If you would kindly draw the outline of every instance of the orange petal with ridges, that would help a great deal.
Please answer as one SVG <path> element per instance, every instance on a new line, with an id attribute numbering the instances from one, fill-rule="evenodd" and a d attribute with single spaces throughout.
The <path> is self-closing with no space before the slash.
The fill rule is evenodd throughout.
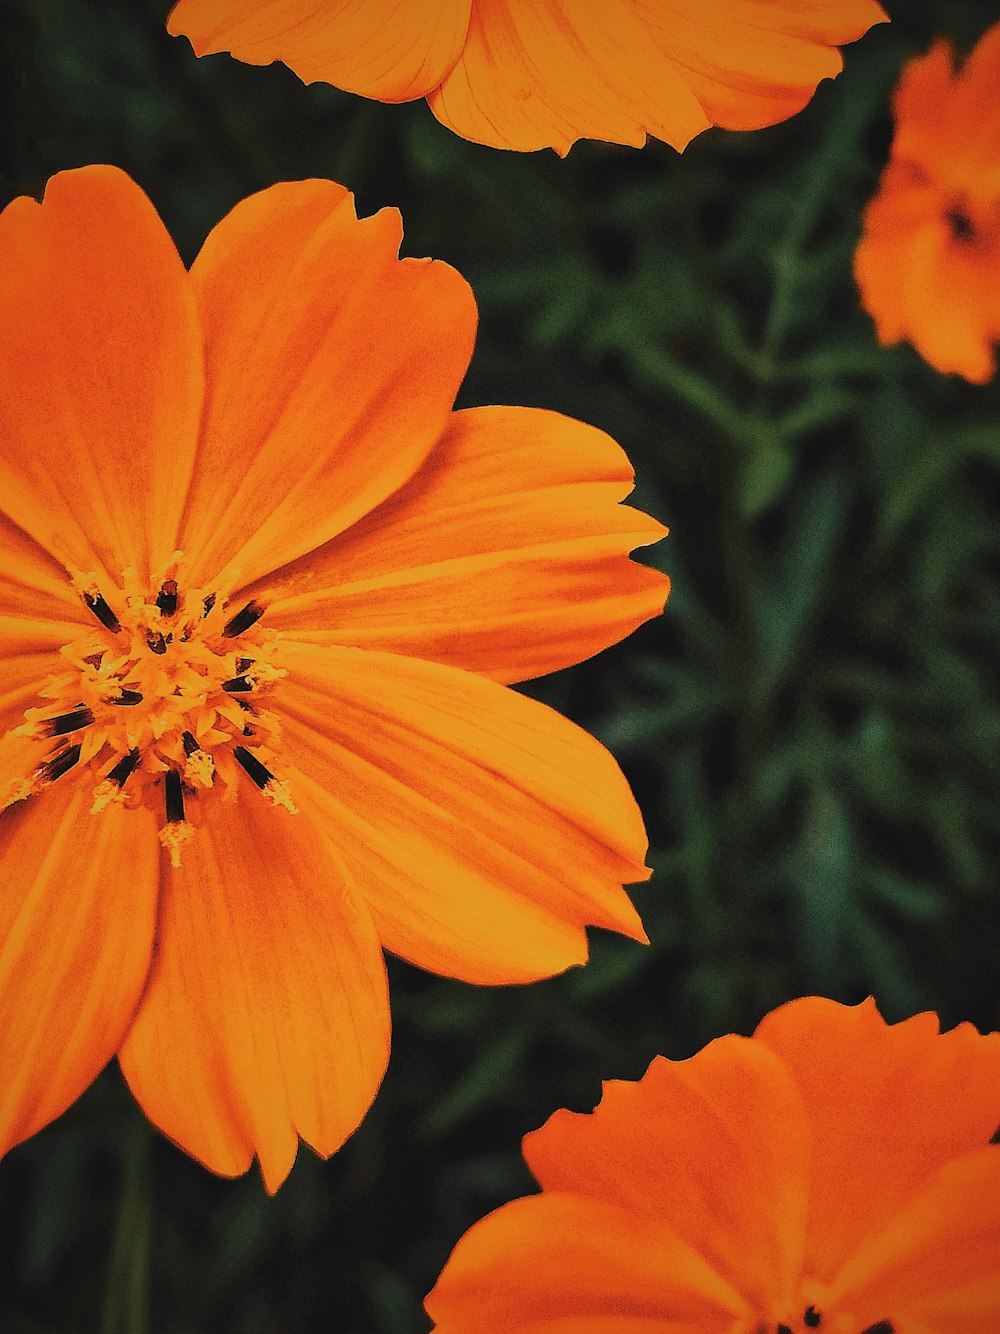
<path id="1" fill-rule="evenodd" d="M 641 924 L 621 884 L 646 878 L 644 828 L 628 786 L 613 759 L 599 743 L 551 710 L 481 677 L 432 663 L 357 649 L 328 649 L 286 642 L 280 659 L 290 672 L 280 694 L 283 754 L 311 781 L 301 789 L 364 893 L 384 947 L 429 970 L 480 983 L 522 982 L 558 972 L 587 958 L 586 924 L 597 925 L 644 940 Z"/>
<path id="2" fill-rule="evenodd" d="M 181 543 L 190 560 L 190 578 L 250 582 L 328 541 L 393 492 L 415 472 L 443 429 L 471 355 L 476 321 L 476 305 L 465 280 L 445 263 L 397 258 L 402 224 L 392 209 L 359 222 L 349 193 L 329 181 L 305 181 L 277 185 L 238 204 L 211 232 L 191 271 L 205 332 L 208 391 L 198 464 Z"/>
<path id="3" fill-rule="evenodd" d="M 174 550 L 177 527 L 194 458 L 202 391 L 201 349 L 195 305 L 180 258 L 147 197 L 121 170 L 97 165 L 58 174 L 49 182 L 42 205 L 27 197 L 17 198 L 0 217 L 0 250 L 5 264 L 0 279 L 0 497 L 7 516 L 68 567 L 118 578 L 126 564 L 145 572 L 162 565 Z"/>
<path id="4" fill-rule="evenodd" d="M 754 1036 L 784 1060 L 808 1109 L 814 1145 L 807 1267 L 824 1281 L 872 1234 L 884 1226 L 913 1193 L 936 1169 L 956 1156 L 987 1144 L 997 1125 L 1000 1082 L 1000 1035 L 982 1036 L 967 1024 L 939 1036 L 936 1015 L 925 1013 L 891 1026 L 883 1022 L 872 1000 L 852 1009 L 817 997 L 794 1001 L 767 1016 Z"/>
<path id="5" fill-rule="evenodd" d="M 65 662 L 57 656 L 60 648 L 95 623 L 79 596 L 73 592 L 63 567 L 0 511 L 0 661 L 3 673 L 0 685 L 0 736 L 23 721 L 23 710 L 37 701 L 37 689 L 50 674 L 61 671 Z M 0 774 L 0 801 L 5 777 Z"/>
<path id="6" fill-rule="evenodd" d="M 524 408 L 482 408 L 455 413 L 444 437 L 415 478 L 370 515 L 315 554 L 240 593 L 268 603 L 268 624 L 306 642 L 380 649 L 453 665 L 507 682 L 528 679 L 578 662 L 619 640 L 662 609 L 670 585 L 666 576 L 627 559 L 631 548 L 658 540 L 667 530 L 650 517 L 618 503 L 633 489 L 633 471 L 621 449 L 604 432 L 554 413 Z"/>
<path id="7" fill-rule="evenodd" d="M 280 59 L 306 83 L 321 80 L 355 93 L 393 103 L 424 96 L 439 83 L 458 57 L 468 26 L 471 0 L 436 0 L 433 4 L 399 0 L 269 0 L 249 6 L 246 0 L 179 0 L 168 20 L 169 33 L 188 36 L 197 55 L 226 51 L 246 63 L 261 65 Z"/>
<path id="8" fill-rule="evenodd" d="M 648 1214 L 631 1213 L 603 1200 L 555 1194 L 513 1200 L 473 1226 L 458 1243 L 425 1305 L 438 1334 L 479 1334 L 486 1330 L 515 1334 L 548 1334 L 552 1330 L 578 1334 L 730 1334 L 736 1320 L 753 1315 L 748 1305 L 698 1252 Z"/>
<path id="9" fill-rule="evenodd" d="M 656 48 L 666 56 L 698 100 L 712 124 L 733 130 L 753 130 L 790 118 L 808 104 L 820 80 L 837 76 L 844 64 L 838 47 L 857 40 L 875 24 L 886 20 L 885 10 L 873 0 L 715 0 L 709 5 L 703 0 L 626 0 L 630 7 L 643 21 Z"/>
<path id="10" fill-rule="evenodd" d="M 684 1062 L 656 1058 L 640 1082 L 605 1082 L 602 1101 L 590 1116 L 559 1110 L 540 1130 L 525 1137 L 523 1149 L 526 1162 L 545 1191 L 597 1197 L 630 1212 L 653 1217 L 679 1237 L 761 1310 L 767 1310 L 775 1295 L 791 1290 L 802 1260 L 810 1148 L 806 1115 L 797 1091 L 781 1061 L 759 1043 L 727 1035 Z"/>
<path id="11" fill-rule="evenodd" d="M 649 133 L 681 149 L 710 123 L 698 101 L 673 66 L 651 42 L 647 31 L 631 6 L 611 6 L 601 0 L 475 0 L 465 48 L 453 69 L 427 101 L 439 121 L 466 138 L 496 147 L 528 151 L 549 146 L 562 153 L 583 137 L 641 146 Z"/>
<path id="12" fill-rule="evenodd" d="M 43 794 L 10 806 L 0 817 L 0 991 L 0 1153 L 30 1136 L 59 1115 L 80 1095 L 112 1057 L 130 1023 L 150 966 L 156 901 L 158 848 L 153 819 L 147 812 L 113 807 L 99 817 L 90 815 L 90 792 L 66 775 Z"/>
<path id="13" fill-rule="evenodd" d="M 306 818 L 275 807 L 243 777 L 235 799 L 188 803 L 196 832 L 182 849 L 180 869 L 165 868 L 156 957 L 146 994 L 121 1053 L 121 1066 L 134 1094 L 153 1123 L 189 1153 L 223 1176 L 243 1173 L 256 1153 L 268 1191 L 276 1191 L 293 1164 L 299 1136 L 324 1157 L 334 1152 L 357 1127 L 374 1098 L 388 1059 L 389 1017 L 384 962 L 369 916 L 329 854 L 329 845 Z"/>
<path id="14" fill-rule="evenodd" d="M 891 1312 L 895 1328 L 929 1334 L 995 1334 L 1000 1324 L 1000 1149 L 989 1147 L 946 1164 L 877 1237 L 850 1259 L 832 1285 L 832 1296 L 842 1308 L 850 1309 L 866 1328 Z M 960 1085 L 953 1088 L 960 1097 L 963 1091 Z M 938 1110 L 938 1120 L 949 1119 Z"/>

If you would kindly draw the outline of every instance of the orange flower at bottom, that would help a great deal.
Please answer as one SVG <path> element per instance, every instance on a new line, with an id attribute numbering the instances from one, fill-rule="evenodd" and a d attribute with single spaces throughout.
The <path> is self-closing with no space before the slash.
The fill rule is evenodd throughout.
<path id="1" fill-rule="evenodd" d="M 524 1141 L 524 1155 L 543 1192 L 504 1206 L 474 1226 L 458 1244 L 426 1304 L 438 1334 L 808 1334 L 995 1334 L 1000 1328 L 1000 1147 L 992 1144 L 1000 1117 L 1000 1035 L 982 1036 L 968 1024 L 942 1035 L 932 1013 L 887 1026 L 871 1001 L 854 1008 L 806 997 L 767 1015 L 751 1039 L 727 1035 L 687 1061 L 656 1059 L 638 1083 L 609 1082 L 593 1115 L 559 1112 Z"/>
<path id="2" fill-rule="evenodd" d="M 993 345 L 1000 337 L 1000 23 L 987 32 L 958 72 L 949 42 L 938 40 L 926 55 L 907 64 L 893 99 L 896 129 L 891 155 L 878 191 L 865 212 L 862 237 L 855 254 L 855 273 L 864 306 L 873 317 L 880 342 L 889 345 L 908 339 L 927 362 L 941 373 L 954 372 L 977 384 L 991 379 L 996 367 Z"/>
<path id="3" fill-rule="evenodd" d="M 643 823 L 621 771 L 599 743 L 548 708 L 506 687 L 594 654 L 661 610 L 669 581 L 626 555 L 665 532 L 654 520 L 619 503 L 633 486 L 628 460 L 604 433 L 549 412 L 499 407 L 451 411 L 472 350 L 477 308 L 466 282 L 444 263 L 398 257 L 401 219 L 392 209 L 359 221 L 349 192 L 328 180 L 282 183 L 238 204 L 212 232 L 188 273 L 145 194 L 121 172 L 97 166 L 55 176 L 42 203 L 18 198 L 0 215 L 0 1153 L 62 1113 L 114 1055 L 148 1117 L 192 1155 L 223 1175 L 244 1172 L 256 1154 L 270 1190 L 289 1173 L 300 1136 L 324 1155 L 336 1150 L 370 1106 L 388 1060 L 389 1012 L 382 947 L 431 970 L 479 983 L 528 982 L 585 961 L 588 924 L 645 938 L 622 883 L 647 878 Z"/>

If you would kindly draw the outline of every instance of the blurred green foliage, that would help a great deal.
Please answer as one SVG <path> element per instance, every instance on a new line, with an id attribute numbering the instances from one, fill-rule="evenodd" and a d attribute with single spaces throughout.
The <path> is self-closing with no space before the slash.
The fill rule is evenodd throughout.
<path id="1" fill-rule="evenodd" d="M 536 987 L 478 990 L 391 963 L 395 1035 L 392 1065 L 372 1115 L 343 1151 L 325 1165 L 303 1150 L 289 1183 L 270 1201 L 257 1178 L 218 1181 L 149 1130 L 112 1069 L 65 1117 L 0 1164 L 0 1328 L 11 1334 L 307 1334 L 423 1334 L 422 1298 L 461 1231 L 488 1209 L 530 1187 L 518 1140 L 558 1106 L 592 1107 L 603 1077 L 637 1077 L 657 1051 L 680 1058 L 723 1031 L 748 1031 L 772 1005 L 816 991 L 852 1001 L 871 991 L 891 1018 L 925 1007 L 989 1028 L 1000 1020 L 1000 904 L 993 867 L 1000 823 L 998 668 L 1000 657 L 1000 383 L 979 389 L 935 374 L 909 349 L 880 350 L 853 288 L 850 264 L 862 207 L 873 191 L 890 142 L 888 96 L 903 61 L 945 31 L 967 48 L 996 16 L 993 0 L 911 6 L 846 52 L 847 71 L 792 122 L 750 136 L 707 132 L 682 157 L 655 143 L 642 152 L 582 143 L 567 158 L 500 154 L 450 137 L 421 104 L 386 108 L 298 82 L 285 68 L 249 69 L 223 56 L 196 61 L 186 43 L 165 36 L 166 3 L 8 0 L 0 20 L 7 64 L 3 190 L 38 193 L 51 172 L 95 160 L 122 165 L 148 190 L 187 259 L 232 202 L 277 180 L 318 174 L 354 187 L 362 212 L 401 206 L 408 252 L 449 259 L 470 279 L 482 308 L 479 344 L 462 403 L 523 403 L 560 409 L 610 430 L 637 463 L 639 504 L 671 522 L 672 537 L 645 556 L 674 575 L 667 615 L 593 661 L 530 688 L 605 739 L 629 774 L 649 822 L 655 878 L 635 893 L 652 941 L 648 949 L 595 932 L 591 965 Z"/>

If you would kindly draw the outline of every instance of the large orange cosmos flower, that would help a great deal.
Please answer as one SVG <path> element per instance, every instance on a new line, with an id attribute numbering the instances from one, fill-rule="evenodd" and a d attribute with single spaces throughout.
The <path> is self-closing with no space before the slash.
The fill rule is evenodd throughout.
<path id="1" fill-rule="evenodd" d="M 241 203 L 214 229 L 188 275 L 145 194 L 118 170 L 97 166 L 53 178 L 43 204 L 19 198 L 0 217 L 0 805 L 0 1149 L 24 1139 L 65 1109 L 116 1051 L 135 1096 L 157 1126 L 218 1173 L 242 1173 L 256 1154 L 271 1190 L 288 1174 L 300 1136 L 324 1155 L 336 1149 L 365 1113 L 386 1066 L 389 1020 L 381 945 L 427 968 L 479 983 L 527 982 L 585 960 L 587 923 L 644 938 L 621 883 L 647 878 L 643 824 L 620 770 L 594 739 L 506 685 L 581 659 L 623 636 L 662 607 L 667 580 L 625 554 L 665 530 L 620 502 L 633 484 L 627 459 L 603 433 L 552 413 L 510 407 L 451 412 L 473 346 L 476 306 L 463 278 L 441 262 L 397 259 L 401 221 L 393 210 L 359 222 L 344 188 L 321 180 L 279 185 Z"/>
<path id="2" fill-rule="evenodd" d="M 438 121 L 466 138 L 491 146 L 526 151 L 549 146 L 564 154 L 581 137 L 642 146 L 648 133 L 680 149 L 711 124 L 744 131 L 776 123 L 802 110 L 823 78 L 837 76 L 843 65 L 837 46 L 856 40 L 887 15 L 875 0 L 594 0 L 179 0 L 169 18 L 169 32 L 188 36 L 198 56 L 223 51 L 254 65 L 282 60 L 306 82 L 320 81 L 390 103 L 425 97 Z"/>
<path id="3" fill-rule="evenodd" d="M 523 1143 L 526 1160 L 543 1193 L 505 1206 L 475 1226 L 459 1243 L 426 1305 L 442 1334 L 762 1334 L 993 1334 L 1000 1329 L 1000 1147 L 990 1146 L 1000 1118 L 1000 1035 L 981 1036 L 968 1024 L 942 1036 L 933 1013 L 887 1027 L 871 1001 L 854 1009 L 809 997 L 772 1012 L 750 1040 L 728 1035 L 685 1062 L 656 1059 L 639 1083 L 610 1082 L 592 1116 L 560 1111 Z"/>
<path id="4" fill-rule="evenodd" d="M 863 302 L 873 319 L 882 344 L 910 340 L 924 359 L 940 372 L 954 372 L 980 384 L 995 374 L 994 344 L 1000 336 L 1000 23 L 981 39 L 963 66 L 956 72 L 951 44 L 939 39 L 926 55 L 907 64 L 893 100 L 896 130 L 889 162 L 876 195 L 865 212 L 863 234 L 855 255 L 855 272 Z"/>

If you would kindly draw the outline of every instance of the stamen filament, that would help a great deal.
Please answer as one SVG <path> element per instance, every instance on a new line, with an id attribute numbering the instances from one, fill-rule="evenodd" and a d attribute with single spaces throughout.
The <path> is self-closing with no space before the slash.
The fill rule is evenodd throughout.
<path id="1" fill-rule="evenodd" d="M 121 624 L 116 614 L 99 591 L 93 590 L 83 592 L 83 598 L 88 608 L 107 629 L 116 634 L 121 631 Z"/>
<path id="2" fill-rule="evenodd" d="M 169 824 L 183 823 L 185 819 L 183 788 L 180 772 L 175 769 L 169 769 L 165 776 L 165 799 L 166 819 Z"/>
<path id="3" fill-rule="evenodd" d="M 175 579 L 166 579 L 163 584 L 156 599 L 157 606 L 162 616 L 172 616 L 176 613 L 178 606 L 178 585 Z"/>
<path id="4" fill-rule="evenodd" d="M 225 680 L 222 684 L 222 690 L 228 693 L 240 693 L 252 691 L 254 687 L 252 682 L 246 675 L 242 675 Z"/>
<path id="5" fill-rule="evenodd" d="M 262 790 L 270 783 L 274 781 L 274 776 L 268 768 L 249 750 L 242 746 L 238 745 L 233 748 L 233 755 L 256 785 Z"/>
<path id="6" fill-rule="evenodd" d="M 140 753 L 138 749 L 132 749 L 115 764 L 105 776 L 105 780 L 122 787 L 130 776 L 139 765 Z"/>
<path id="7" fill-rule="evenodd" d="M 166 653 L 168 644 L 172 642 L 172 634 L 165 635 L 161 632 L 148 632 L 146 641 L 149 648 L 155 654 L 162 655 Z"/>
<path id="8" fill-rule="evenodd" d="M 236 637 L 242 634 L 258 621 L 266 608 L 252 599 L 224 625 L 222 632 L 223 636 L 229 638 Z"/>
<path id="9" fill-rule="evenodd" d="M 74 744 L 50 757 L 40 765 L 37 771 L 38 777 L 43 781 L 53 782 L 66 773 L 79 761 L 82 747 L 78 744 Z"/>
<path id="10" fill-rule="evenodd" d="M 89 726 L 94 720 L 94 715 L 90 709 L 82 705 L 75 709 L 53 718 L 45 720 L 42 724 L 45 736 L 54 737 L 65 735 Z"/>
<path id="11" fill-rule="evenodd" d="M 119 695 L 111 699 L 109 702 L 115 705 L 124 706 L 133 706 L 142 702 L 143 696 L 140 692 L 122 687 Z"/>

